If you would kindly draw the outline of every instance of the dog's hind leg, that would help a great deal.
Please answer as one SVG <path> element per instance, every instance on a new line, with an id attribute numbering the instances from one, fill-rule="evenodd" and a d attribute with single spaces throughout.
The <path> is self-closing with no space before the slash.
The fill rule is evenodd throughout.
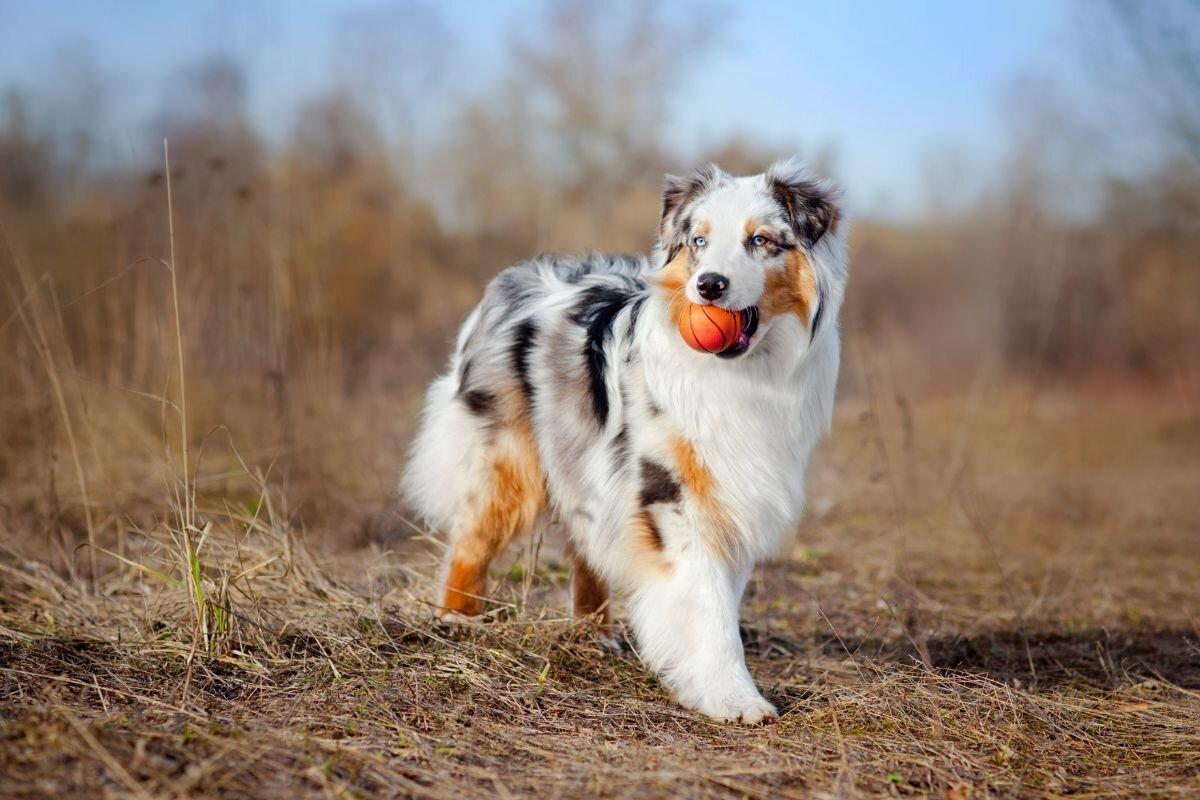
<path id="1" fill-rule="evenodd" d="M 402 486 L 409 503 L 435 528 L 448 534 L 448 546 L 440 576 L 438 616 L 470 616 L 482 613 L 488 565 L 517 535 L 529 529 L 546 502 L 545 482 L 528 420 L 486 395 L 474 395 L 461 389 L 458 368 L 435 381 L 429 391 L 422 423 L 415 438 Z"/>
<path id="2" fill-rule="evenodd" d="M 583 556 L 568 542 L 567 555 L 571 565 L 571 587 L 572 615 L 577 618 L 593 617 L 597 621 L 601 634 L 607 637 L 610 633 L 612 617 L 607 584 L 591 567 Z"/>
<path id="3" fill-rule="evenodd" d="M 516 536 L 529 530 L 544 507 L 546 499 L 545 482 L 531 432 L 526 425 L 518 424 L 497 429 L 486 449 L 486 477 L 451 526 L 449 547 L 446 558 L 439 616 L 474 616 L 482 613 L 487 586 L 487 571 L 491 562 Z"/>

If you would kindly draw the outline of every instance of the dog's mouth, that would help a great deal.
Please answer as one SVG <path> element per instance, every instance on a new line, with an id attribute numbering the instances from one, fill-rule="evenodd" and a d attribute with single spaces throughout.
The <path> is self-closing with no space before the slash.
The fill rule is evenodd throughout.
<path id="1" fill-rule="evenodd" d="M 749 348 L 753 337 L 758 330 L 759 320 L 759 312 L 756 306 L 750 306 L 739 311 L 740 318 L 739 333 L 734 343 L 717 354 L 720 358 L 735 358 L 744 354 Z"/>

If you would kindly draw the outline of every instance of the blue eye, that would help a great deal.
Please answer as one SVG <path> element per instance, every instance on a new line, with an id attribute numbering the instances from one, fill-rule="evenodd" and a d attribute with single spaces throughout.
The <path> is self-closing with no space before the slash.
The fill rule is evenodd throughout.
<path id="1" fill-rule="evenodd" d="M 704 247 L 707 242 L 706 237 L 702 236 L 697 236 L 693 238 L 693 243 L 695 247 L 700 248 Z"/>
<path id="2" fill-rule="evenodd" d="M 756 235 L 752 237 L 752 244 L 757 247 L 761 247 L 765 245 L 768 241 L 766 237 L 762 235 Z"/>

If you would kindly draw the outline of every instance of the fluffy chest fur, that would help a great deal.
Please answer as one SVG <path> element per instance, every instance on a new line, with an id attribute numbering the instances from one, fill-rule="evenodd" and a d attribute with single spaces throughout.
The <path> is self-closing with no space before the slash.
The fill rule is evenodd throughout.
<path id="1" fill-rule="evenodd" d="M 707 358 L 683 347 L 661 304 L 651 303 L 636 343 L 642 368 L 640 377 L 646 392 L 661 415 L 639 416 L 640 408 L 631 408 L 633 423 L 655 431 L 648 439 L 657 456 L 671 462 L 673 442 L 680 438 L 691 446 L 700 465 L 712 476 L 713 494 L 738 530 L 743 554 L 755 561 L 774 552 L 780 540 L 801 513 L 804 502 L 804 472 L 817 441 L 828 429 L 838 369 L 838 340 L 836 328 L 817 333 L 822 337 L 811 347 L 800 341 L 809 335 L 796 320 L 781 320 L 771 327 L 751 359 L 741 362 Z"/>

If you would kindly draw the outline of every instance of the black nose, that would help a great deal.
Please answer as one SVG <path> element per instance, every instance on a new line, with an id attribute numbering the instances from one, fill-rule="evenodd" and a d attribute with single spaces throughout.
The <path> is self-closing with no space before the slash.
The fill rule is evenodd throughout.
<path id="1" fill-rule="evenodd" d="M 701 297 L 711 301 L 715 301 L 723 296 L 728 288 L 729 284 L 729 280 L 724 276 L 716 273 L 708 272 L 700 275 L 697 279 L 697 290 Z"/>

